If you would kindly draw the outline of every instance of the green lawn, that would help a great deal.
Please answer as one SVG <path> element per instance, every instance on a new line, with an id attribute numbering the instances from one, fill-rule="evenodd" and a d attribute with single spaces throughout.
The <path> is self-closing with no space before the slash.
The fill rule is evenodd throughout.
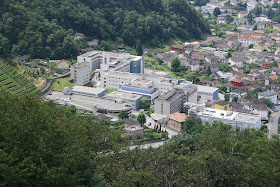
<path id="1" fill-rule="evenodd" d="M 64 90 L 64 87 L 69 87 L 70 91 L 72 88 L 72 87 L 76 85 L 76 83 L 72 83 L 68 82 L 72 79 L 69 77 L 65 77 L 67 78 L 62 78 L 56 79 L 52 85 L 52 88 L 53 90 L 62 91 Z"/>
<path id="2" fill-rule="evenodd" d="M 107 89 L 106 95 L 107 94 L 109 94 L 115 91 L 116 91 L 118 90 L 111 89 Z"/>

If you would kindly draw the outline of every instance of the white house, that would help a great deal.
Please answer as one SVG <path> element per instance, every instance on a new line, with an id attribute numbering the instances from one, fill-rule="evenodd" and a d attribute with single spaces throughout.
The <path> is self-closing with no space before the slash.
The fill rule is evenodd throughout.
<path id="1" fill-rule="evenodd" d="M 267 91 L 262 92 L 258 94 L 258 99 L 262 98 L 269 99 L 275 104 L 277 104 L 277 93 L 267 90 Z"/>

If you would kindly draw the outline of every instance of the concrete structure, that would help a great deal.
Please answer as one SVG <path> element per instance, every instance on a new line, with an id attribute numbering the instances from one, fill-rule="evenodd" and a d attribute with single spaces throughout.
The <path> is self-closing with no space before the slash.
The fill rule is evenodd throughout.
<path id="1" fill-rule="evenodd" d="M 273 102 L 271 103 L 277 104 L 277 93 L 267 90 L 267 91 L 262 92 L 258 94 L 258 99 L 262 98 L 269 99 Z"/>
<path id="2" fill-rule="evenodd" d="M 75 94 L 83 95 L 93 97 L 101 97 L 105 95 L 105 89 L 100 88 L 96 88 L 81 86 L 74 86 L 72 89 L 72 93 Z"/>
<path id="3" fill-rule="evenodd" d="M 123 85 L 119 91 L 129 93 L 136 94 L 144 96 L 149 100 L 152 102 L 153 100 L 159 96 L 159 90 L 154 88 L 153 85 L 153 81 L 151 80 L 135 79 L 133 80 L 132 80 L 130 84 Z"/>
<path id="4" fill-rule="evenodd" d="M 140 108 L 140 99 L 143 97 L 140 95 L 127 93 L 116 91 L 106 95 L 106 98 L 112 100 L 113 100 L 117 103 L 122 103 L 124 102 L 129 104 L 128 106 L 130 107 L 134 110 L 139 110 Z"/>
<path id="5" fill-rule="evenodd" d="M 164 115 L 168 115 L 173 113 L 182 111 L 183 105 L 185 98 L 185 94 L 181 92 L 178 92 L 174 89 L 161 96 L 155 100 L 155 104 L 154 107 L 155 113 L 164 114 Z"/>
<path id="6" fill-rule="evenodd" d="M 150 114 L 151 118 L 157 123 L 163 123 L 167 122 L 169 118 L 168 117 L 167 115 L 155 113 L 151 113 L 153 114 Z"/>
<path id="7" fill-rule="evenodd" d="M 144 129 L 141 127 L 134 125 L 133 126 L 129 126 L 123 129 L 125 130 L 132 141 L 137 140 L 144 139 Z"/>
<path id="8" fill-rule="evenodd" d="M 196 85 L 197 87 L 197 96 L 199 100 L 217 100 L 218 98 L 219 88 L 206 86 Z"/>
<path id="9" fill-rule="evenodd" d="M 71 79 L 75 80 L 74 81 L 75 83 L 76 81 L 78 85 L 83 85 L 87 84 L 90 80 L 90 65 L 86 62 L 82 62 L 84 63 L 77 63 L 71 66 Z"/>
<path id="10" fill-rule="evenodd" d="M 90 97 L 82 95 L 71 95 L 71 99 L 69 101 L 69 95 L 65 95 L 61 92 L 54 91 L 53 93 L 52 91 L 52 95 L 45 96 L 49 99 L 54 100 L 60 104 L 67 105 L 69 106 L 72 105 L 79 109 L 92 111 L 95 113 L 101 113 L 105 114 L 109 116 L 118 116 L 119 112 L 125 111 L 129 113 L 130 115 L 131 111 L 131 108 L 128 103 L 118 103 L 114 101 L 106 99 L 107 98 L 101 97 L 103 98 L 97 97 Z"/>
<path id="11" fill-rule="evenodd" d="M 137 56 L 131 55 L 128 53 L 116 53 L 110 52 L 96 51 L 92 51 L 81 55 L 77 57 L 77 63 L 87 62 L 90 64 L 91 70 L 91 71 L 95 71 L 96 69 L 107 70 L 117 71 L 121 72 L 140 73 L 144 73 L 144 60 L 142 56 Z"/>
<path id="12" fill-rule="evenodd" d="M 221 121 L 224 123 L 232 125 L 234 128 L 239 127 L 242 129 L 249 128 L 261 129 L 261 116 L 255 115 L 251 115 L 249 114 L 236 112 L 221 110 L 209 108 L 205 108 L 204 111 L 196 113 L 196 116 L 200 117 L 203 123 L 207 122 L 210 124 L 211 124 L 215 121 Z"/>
<path id="13" fill-rule="evenodd" d="M 181 131 L 183 127 L 183 124 L 187 117 L 187 115 L 183 113 L 175 112 L 177 113 L 175 113 L 168 115 L 169 119 L 168 127 L 169 127 L 178 131 Z"/>

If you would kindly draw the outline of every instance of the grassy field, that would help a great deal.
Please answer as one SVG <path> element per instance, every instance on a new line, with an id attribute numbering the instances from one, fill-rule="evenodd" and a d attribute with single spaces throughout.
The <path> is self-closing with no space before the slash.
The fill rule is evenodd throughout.
<path id="1" fill-rule="evenodd" d="M 72 83 L 68 82 L 71 80 L 71 77 L 65 77 L 67 78 L 62 78 L 56 79 L 52 85 L 52 88 L 53 90 L 62 91 L 64 90 L 64 87 L 69 87 L 70 91 L 72 88 L 72 87 L 76 85 L 76 83 Z"/>

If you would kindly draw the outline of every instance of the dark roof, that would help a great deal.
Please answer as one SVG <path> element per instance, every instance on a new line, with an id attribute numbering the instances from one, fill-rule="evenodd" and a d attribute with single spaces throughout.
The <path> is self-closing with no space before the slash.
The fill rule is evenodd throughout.
<path id="1" fill-rule="evenodd" d="M 256 109 L 264 111 L 267 111 L 268 109 L 266 105 L 264 104 L 256 104 L 253 103 L 249 104 L 250 107 Z"/>
<path id="2" fill-rule="evenodd" d="M 96 116 L 98 120 L 98 121 L 102 121 L 107 119 L 108 117 L 104 114 L 100 114 Z"/>
<path id="3" fill-rule="evenodd" d="M 228 101 L 218 100 L 220 101 L 216 101 L 215 104 L 224 105 L 226 105 L 230 103 Z"/>
<path id="4" fill-rule="evenodd" d="M 34 61 L 29 62 L 31 63 L 26 63 L 26 65 L 28 65 L 34 68 L 38 66 L 38 64 Z"/>
<path id="5" fill-rule="evenodd" d="M 124 123 L 128 125 L 134 125 L 141 126 L 141 124 L 137 121 L 130 119 L 125 119 Z"/>

